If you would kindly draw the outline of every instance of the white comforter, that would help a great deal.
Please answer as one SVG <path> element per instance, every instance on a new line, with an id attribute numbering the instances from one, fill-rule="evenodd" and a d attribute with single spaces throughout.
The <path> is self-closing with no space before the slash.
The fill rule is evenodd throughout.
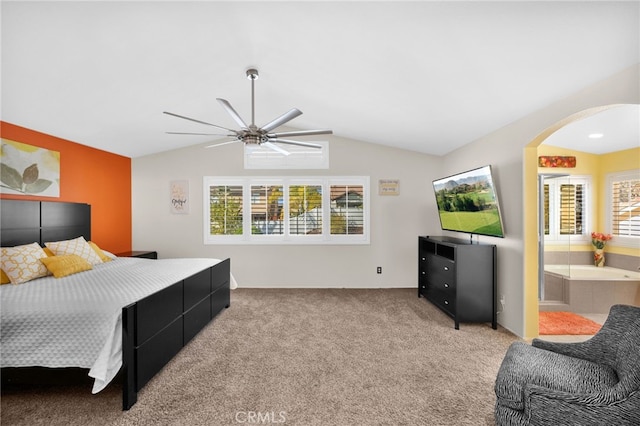
<path id="1" fill-rule="evenodd" d="M 103 390 L 114 377 L 122 365 L 122 338 L 121 311 L 123 307 L 214 264 L 221 260 L 195 258 L 154 260 L 134 258 L 118 258 L 110 262 L 95 265 L 94 269 L 57 279 L 51 276 L 16 285 L 0 285 L 0 347 L 0 367 L 18 367 L 37 366 L 54 368 L 77 367 L 90 369 L 89 376 L 95 379 L 92 393 Z M 231 287 L 235 288 L 236 284 L 232 277 Z"/>

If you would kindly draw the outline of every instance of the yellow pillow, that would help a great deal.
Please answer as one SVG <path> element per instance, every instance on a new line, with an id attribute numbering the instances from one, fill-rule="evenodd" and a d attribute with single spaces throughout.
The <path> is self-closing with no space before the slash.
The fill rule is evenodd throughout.
<path id="1" fill-rule="evenodd" d="M 92 265 L 79 255 L 71 254 L 69 255 L 64 255 L 42 258 L 41 261 L 46 267 L 57 279 L 69 275 L 92 269 Z"/>
<path id="2" fill-rule="evenodd" d="M 108 256 L 101 250 L 97 244 L 91 241 L 88 242 L 88 243 L 101 259 L 103 262 L 107 262 L 112 260 L 112 258 Z"/>
<path id="3" fill-rule="evenodd" d="M 0 268 L 5 272 L 12 284 L 20 284 L 30 280 L 48 275 L 49 272 L 39 259 L 47 257 L 47 256 L 39 244 L 35 243 L 13 247 L 1 247 L 1 261 Z"/>
<path id="4" fill-rule="evenodd" d="M 82 236 L 74 239 L 54 242 L 46 242 L 45 244 L 56 256 L 74 254 L 78 255 L 93 265 L 102 263 L 101 259 Z"/>
<path id="5" fill-rule="evenodd" d="M 5 270 L 0 269 L 0 285 L 10 283 L 10 279 L 9 278 L 4 271 Z"/>
<path id="6" fill-rule="evenodd" d="M 48 247 L 44 247 L 43 249 L 46 255 L 50 257 L 55 255 Z"/>

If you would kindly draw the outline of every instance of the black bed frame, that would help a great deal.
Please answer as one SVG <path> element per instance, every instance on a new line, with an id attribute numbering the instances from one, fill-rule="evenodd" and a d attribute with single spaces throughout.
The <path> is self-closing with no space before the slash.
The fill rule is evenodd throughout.
<path id="1" fill-rule="evenodd" d="M 123 339 L 122 357 L 123 397 L 123 411 L 130 408 L 137 402 L 137 394 L 150 379 L 158 372 L 205 326 L 223 309 L 230 307 L 230 258 L 146 297 L 122 309 Z M 91 238 L 91 206 L 87 204 L 60 202 L 13 200 L 2 199 L 0 203 L 0 219 L 1 223 L 0 242 L 2 247 L 7 247 L 37 242 L 44 247 L 44 242 L 65 240 L 83 236 L 88 242 Z"/>

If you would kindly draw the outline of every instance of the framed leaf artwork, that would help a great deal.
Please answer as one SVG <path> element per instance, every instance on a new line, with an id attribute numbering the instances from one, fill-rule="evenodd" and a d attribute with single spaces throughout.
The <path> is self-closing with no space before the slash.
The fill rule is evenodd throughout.
<path id="1" fill-rule="evenodd" d="M 54 151 L 23 143 L 5 139 L 1 139 L 0 148 L 0 192 L 5 194 L 22 195 L 30 195 L 48 197 L 60 197 L 60 152 Z"/>

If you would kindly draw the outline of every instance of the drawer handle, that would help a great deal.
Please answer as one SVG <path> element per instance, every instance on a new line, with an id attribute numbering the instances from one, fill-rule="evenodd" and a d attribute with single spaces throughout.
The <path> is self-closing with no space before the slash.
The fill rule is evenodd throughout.
<path id="1" fill-rule="evenodd" d="M 450 268 L 446 266 L 445 265 L 443 269 L 446 271 L 450 270 L 448 269 Z"/>
<path id="2" fill-rule="evenodd" d="M 449 288 L 449 284 L 445 283 L 444 282 L 444 287 L 447 288 Z"/>
<path id="3" fill-rule="evenodd" d="M 422 275 L 425 275 L 425 272 L 423 270 Z"/>
<path id="4" fill-rule="evenodd" d="M 444 301 L 445 305 L 448 305 L 450 303 L 446 300 Z"/>
<path id="5" fill-rule="evenodd" d="M 422 257 L 422 261 L 425 261 L 427 259 L 424 257 Z"/>

